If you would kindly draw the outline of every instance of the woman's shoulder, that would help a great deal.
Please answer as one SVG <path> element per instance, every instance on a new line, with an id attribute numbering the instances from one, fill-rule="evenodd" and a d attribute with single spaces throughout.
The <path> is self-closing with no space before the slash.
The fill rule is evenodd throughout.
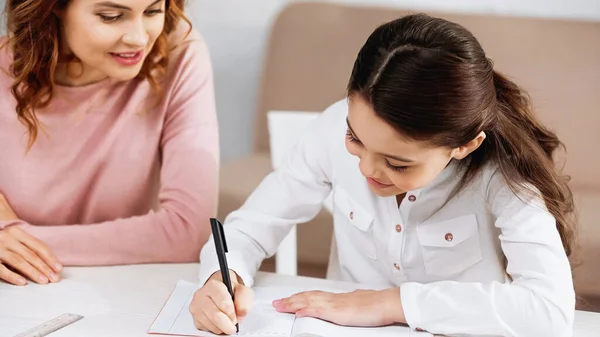
<path id="1" fill-rule="evenodd" d="M 8 36 L 0 36 L 0 82 L 4 82 L 8 80 L 12 82 L 12 77 L 10 74 L 10 66 L 13 60 L 12 53 L 8 44 Z"/>
<path id="2" fill-rule="evenodd" d="M 168 58 L 169 56 L 168 72 L 175 73 L 185 70 L 202 69 L 205 71 L 211 71 L 211 62 L 208 47 L 201 33 L 183 19 L 174 30 L 168 35 Z"/>
<path id="3" fill-rule="evenodd" d="M 8 36 L 4 35 L 3 35 L 1 36 L 0 37 L 0 60 L 5 61 L 5 59 L 12 58 L 12 54 L 10 50 L 9 41 Z"/>

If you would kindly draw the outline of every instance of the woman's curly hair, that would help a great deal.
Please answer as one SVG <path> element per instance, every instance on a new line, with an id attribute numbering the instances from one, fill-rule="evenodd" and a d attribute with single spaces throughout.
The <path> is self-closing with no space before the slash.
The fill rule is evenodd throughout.
<path id="1" fill-rule="evenodd" d="M 29 134 L 29 140 L 28 149 L 32 146 L 38 135 L 39 123 L 34 110 L 47 106 L 51 99 L 54 87 L 54 76 L 59 58 L 60 21 L 56 13 L 67 8 L 71 0 L 7 0 L 5 10 L 8 38 L 3 47 L 9 48 L 13 56 L 13 61 L 9 70 L 14 79 L 11 91 L 17 102 L 16 109 L 19 120 L 27 127 Z M 165 73 L 168 62 L 168 56 L 170 49 L 168 37 L 171 32 L 175 30 L 181 19 L 185 20 L 191 28 L 191 24 L 184 14 L 184 0 L 166 0 L 166 5 L 164 29 L 155 42 L 141 69 L 137 79 L 147 79 L 155 90 L 160 91 L 158 77 Z"/>

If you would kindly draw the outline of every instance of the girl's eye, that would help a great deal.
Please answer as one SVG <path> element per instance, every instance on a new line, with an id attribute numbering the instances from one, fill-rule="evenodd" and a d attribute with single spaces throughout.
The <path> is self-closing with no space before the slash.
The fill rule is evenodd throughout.
<path id="1" fill-rule="evenodd" d="M 400 172 L 404 172 L 409 167 L 407 166 L 395 166 L 390 164 L 389 161 L 386 160 L 386 167 L 394 171 Z"/>
<path id="2" fill-rule="evenodd" d="M 399 172 L 404 172 L 409 167 L 407 166 L 395 166 L 391 164 L 386 159 L 386 167 L 394 171 Z M 355 137 L 354 136 L 350 130 L 348 129 L 346 133 L 346 138 L 347 138 L 349 142 L 354 143 L 361 144 L 360 140 L 359 140 Z"/>
<path id="3" fill-rule="evenodd" d="M 98 14 L 98 15 L 103 22 L 113 22 L 121 18 L 122 16 L 122 14 L 116 15 L 110 15 Z"/>
<path id="4" fill-rule="evenodd" d="M 346 133 L 346 136 L 349 141 L 355 143 L 361 144 L 361 143 L 358 139 L 353 136 L 352 132 L 348 129 Z"/>

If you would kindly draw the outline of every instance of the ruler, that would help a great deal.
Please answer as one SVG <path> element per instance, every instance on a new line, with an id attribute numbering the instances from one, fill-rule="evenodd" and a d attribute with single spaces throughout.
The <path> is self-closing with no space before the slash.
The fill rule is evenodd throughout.
<path id="1" fill-rule="evenodd" d="M 66 313 L 33 328 L 29 330 L 19 334 L 13 337 L 42 337 L 47 335 L 73 323 L 83 318 L 83 316 L 81 315 L 70 313 Z"/>

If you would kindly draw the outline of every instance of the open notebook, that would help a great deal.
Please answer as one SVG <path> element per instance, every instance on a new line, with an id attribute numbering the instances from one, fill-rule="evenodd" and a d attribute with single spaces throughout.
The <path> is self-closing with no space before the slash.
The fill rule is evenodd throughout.
<path id="1" fill-rule="evenodd" d="M 404 326 L 391 326 L 371 328 L 343 327 L 324 321 L 312 318 L 297 318 L 292 314 L 278 313 L 271 305 L 273 300 L 289 296 L 306 289 L 280 287 L 255 287 L 255 302 L 249 314 L 240 324 L 240 330 L 238 335 L 252 337 L 302 337 L 306 336 L 333 337 L 343 336 L 348 337 L 362 337 L 366 336 L 381 337 L 424 337 L 433 335 L 423 332 L 418 332 Z M 157 334 L 181 336 L 217 336 L 213 334 L 197 330 L 194 325 L 189 309 L 189 304 L 198 286 L 192 283 L 180 280 L 156 319 L 148 330 L 148 334 Z"/>

